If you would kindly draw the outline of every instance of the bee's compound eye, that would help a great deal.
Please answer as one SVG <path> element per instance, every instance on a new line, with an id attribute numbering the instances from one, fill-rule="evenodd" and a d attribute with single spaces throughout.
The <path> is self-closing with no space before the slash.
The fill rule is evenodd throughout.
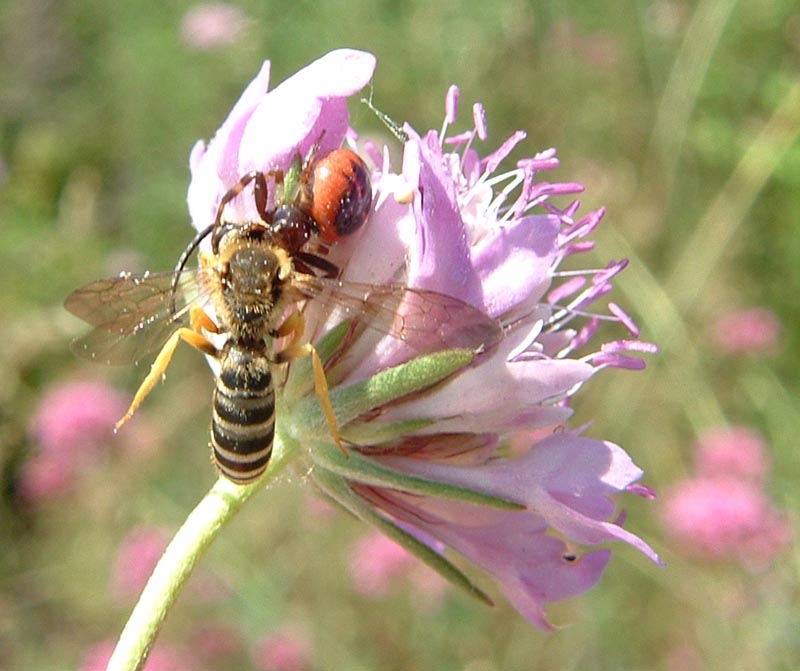
<path id="1" fill-rule="evenodd" d="M 340 148 L 331 152 L 318 161 L 314 167 L 311 186 L 312 194 L 311 215 L 317 224 L 320 236 L 327 243 L 334 243 L 341 238 L 352 234 L 364 225 L 369 215 L 372 203 L 372 191 L 369 171 L 363 160 L 356 154 L 348 149 Z"/>

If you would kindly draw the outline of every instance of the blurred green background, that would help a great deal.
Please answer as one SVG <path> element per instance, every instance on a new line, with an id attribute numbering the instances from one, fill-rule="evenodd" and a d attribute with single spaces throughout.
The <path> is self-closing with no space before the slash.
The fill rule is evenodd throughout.
<path id="1" fill-rule="evenodd" d="M 631 257 L 613 298 L 636 316 L 645 338 L 663 348 L 644 373 L 606 371 L 576 396 L 576 424 L 593 420 L 588 434 L 622 444 L 646 472 L 645 483 L 662 493 L 692 472 L 693 445 L 703 430 L 732 422 L 761 432 L 770 447 L 769 497 L 791 525 L 798 529 L 800 322 L 800 142 L 800 8 L 794 0 L 730 1 L 497 2 L 241 2 L 236 32 L 203 43 L 186 33 L 190 2 L 7 0 L 0 5 L 0 310 L 4 327 L 0 359 L 0 465 L 3 481 L 0 530 L 0 669 L 76 669 L 95 644 L 117 637 L 136 598 L 111 588 L 119 546 L 134 528 L 158 528 L 171 535 L 214 480 L 205 450 L 212 380 L 204 360 L 186 347 L 174 359 L 167 381 L 148 398 L 129 443 L 83 468 L 77 486 L 46 502 L 21 504 L 17 479 L 32 451 L 31 419 L 46 391 L 70 379 L 102 379 L 131 392 L 143 376 L 143 368 L 106 369 L 72 358 L 67 343 L 82 327 L 60 307 L 70 289 L 122 269 L 170 270 L 191 234 L 185 205 L 189 149 L 198 138 L 209 139 L 264 59 L 270 58 L 274 84 L 332 48 L 349 45 L 378 55 L 373 100 L 387 114 L 423 129 L 441 126 L 444 94 L 452 82 L 462 87 L 462 118 L 476 99 L 487 108 L 491 150 L 518 127 L 529 131 L 518 157 L 555 145 L 563 166 L 550 179 L 585 183 L 584 209 L 609 208 L 598 234 L 598 259 Z M 620 547 L 598 588 L 575 600 L 549 608 L 553 622 L 570 625 L 554 634 L 539 633 L 504 603 L 490 610 L 449 589 L 424 603 L 401 575 L 381 597 L 354 592 L 348 566 L 357 540 L 369 531 L 343 514 L 322 510 L 300 474 L 259 493 L 214 544 L 166 623 L 156 649 L 203 652 L 191 669 L 266 668 L 263 637 L 286 631 L 301 641 L 308 669 L 465 669 L 475 671 L 550 669 L 800 669 L 800 554 L 792 544 L 757 571 L 727 560 L 708 562 L 684 556 L 659 524 L 661 505 L 627 497 L 628 527 L 651 542 L 670 565 L 659 570 L 629 547 Z M 770 308 L 783 325 L 778 341 L 765 352 L 728 353 L 713 338 L 714 323 L 725 313 L 752 305 Z M 384 132 L 368 109 L 353 105 L 354 127 Z"/>

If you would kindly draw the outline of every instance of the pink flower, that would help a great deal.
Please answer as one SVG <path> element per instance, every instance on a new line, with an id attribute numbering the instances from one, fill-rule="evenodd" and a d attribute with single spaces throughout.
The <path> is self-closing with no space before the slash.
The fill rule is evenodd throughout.
<path id="1" fill-rule="evenodd" d="M 255 668 L 261 671 L 301 671 L 311 668 L 310 657 L 310 646 L 307 640 L 297 632 L 287 629 L 270 633 L 263 636 L 257 641 L 251 655 Z"/>
<path id="2" fill-rule="evenodd" d="M 699 439 L 697 447 L 695 474 L 676 485 L 666 498 L 662 510 L 663 525 L 687 554 L 706 559 L 731 559 L 749 567 L 760 567 L 768 564 L 790 540 L 791 531 L 783 516 L 774 509 L 763 489 L 769 468 L 764 441 L 755 431 L 746 427 L 722 427 L 706 431 Z"/>
<path id="3" fill-rule="evenodd" d="M 243 10 L 237 6 L 221 2 L 211 2 L 209 3 L 199 3 L 186 12 L 181 22 L 180 31 L 181 38 L 187 45 L 200 50 L 206 50 L 227 45 L 235 42 L 241 38 L 247 26 L 248 20 Z"/>
<path id="4" fill-rule="evenodd" d="M 45 454 L 34 454 L 23 464 L 19 474 L 17 485 L 17 493 L 21 501 L 32 503 L 41 503 L 62 496 L 72 488 L 75 478 L 76 471 L 72 461 L 65 457 L 47 453 Z"/>
<path id="5" fill-rule="evenodd" d="M 769 469 L 766 445 L 761 437 L 753 430 L 747 427 L 725 427 L 708 430 L 700 437 L 697 447 L 696 463 L 698 474 L 709 477 L 729 476 L 758 483 L 763 482 Z"/>
<path id="6" fill-rule="evenodd" d="M 63 495 L 71 489 L 79 473 L 87 467 L 93 465 L 112 444 L 114 423 L 124 412 L 128 404 L 127 396 L 103 382 L 78 380 L 62 383 L 44 394 L 31 421 L 30 430 L 33 452 L 21 469 L 18 485 L 18 494 L 23 501 L 40 502 Z"/>
<path id="7" fill-rule="evenodd" d="M 160 528 L 144 526 L 139 526 L 130 531 L 120 544 L 111 581 L 111 590 L 115 597 L 121 601 L 129 601 L 139 596 L 168 545 L 169 535 Z M 215 574 L 201 570 L 194 573 L 190 586 L 190 591 L 193 597 L 200 601 L 213 601 L 227 596 L 230 592 L 226 583 Z"/>
<path id="8" fill-rule="evenodd" d="M 192 634 L 190 648 L 196 656 L 204 660 L 213 668 L 217 668 L 229 658 L 234 657 L 243 646 L 242 638 L 236 630 L 229 626 L 216 624 L 200 625 Z"/>
<path id="9" fill-rule="evenodd" d="M 112 579 L 112 591 L 119 600 L 128 600 L 138 596 L 144 587 L 152 572 L 167 546 L 169 538 L 165 532 L 156 528 L 140 526 L 132 530 L 123 540 L 119 548 Z"/>
<path id="10" fill-rule="evenodd" d="M 343 49 L 332 52 L 308 66 L 272 90 L 268 91 L 270 68 L 268 60 L 244 92 L 208 146 L 202 140 L 194 146 L 190 158 L 192 177 L 188 193 L 188 207 L 194 226 L 200 231 L 213 222 L 221 198 L 240 177 L 251 170 L 286 170 L 297 155 L 305 156 L 313 144 L 319 141 L 321 155 L 340 145 L 349 129 L 346 97 L 363 88 L 370 80 L 376 59 L 370 54 Z M 227 210 L 230 220 L 254 221 L 259 218 L 250 189 L 250 197 L 237 198 Z"/>
<path id="11" fill-rule="evenodd" d="M 784 519 L 773 509 L 763 492 L 752 483 L 728 477 L 697 477 L 680 482 L 666 498 L 662 513 L 663 523 L 674 538 L 687 553 L 706 559 L 732 559 L 749 566 L 762 566 L 768 564 L 790 539 L 790 530 Z"/>
<path id="12" fill-rule="evenodd" d="M 379 598 L 386 595 L 393 584 L 400 577 L 409 571 L 417 562 L 413 555 L 399 545 L 380 533 L 371 533 L 359 539 L 350 552 L 349 564 L 351 576 L 355 590 L 362 595 L 374 598 Z"/>
<path id="13" fill-rule="evenodd" d="M 597 583 L 612 553 L 604 544 L 620 539 L 659 562 L 649 545 L 622 527 L 614 497 L 627 492 L 650 497 L 649 489 L 635 483 L 643 474 L 620 447 L 567 428 L 571 396 L 598 371 L 611 367 L 641 369 L 645 363 L 636 355 L 656 350 L 640 340 L 633 320 L 616 304 L 596 307 L 628 262 L 623 260 L 588 270 L 559 271 L 562 260 L 593 248 L 588 237 L 604 217 L 601 210 L 578 216 L 578 200 L 559 208 L 550 198 L 576 195 L 584 188 L 576 183 L 543 181 L 540 175 L 559 166 L 554 149 L 545 150 L 501 173 L 497 168 L 526 136 L 521 130 L 483 157 L 474 146 L 489 136 L 482 105 L 472 107 L 473 128 L 451 136 L 447 129 L 457 120 L 458 90 L 453 86 L 447 97 L 443 131 L 419 132 L 406 123 L 402 168 L 392 167 L 387 150 L 366 147 L 374 163 L 372 212 L 361 232 L 330 250 L 344 281 L 392 286 L 364 292 L 363 304 L 374 313 L 380 297 L 397 296 L 395 322 L 376 329 L 360 329 L 359 311 L 341 312 L 312 299 L 304 309 L 306 331 L 325 361 L 331 401 L 349 456 L 341 455 L 316 397 L 308 360 L 293 362 L 277 400 L 276 449 L 296 452 L 308 462 L 312 480 L 330 497 L 401 544 L 454 583 L 487 602 L 489 598 L 440 553 L 447 545 L 494 577 L 506 597 L 532 622 L 546 630 L 545 603 L 578 595 Z M 319 157 L 352 137 L 344 98 L 368 84 L 376 62 L 370 54 L 340 49 L 315 62 L 267 93 L 268 64 L 248 87 L 208 147 L 199 142 L 191 156 L 192 178 L 188 199 L 194 226 L 201 231 L 213 222 L 222 195 L 247 171 L 284 170 L 319 141 Z M 250 186 L 225 208 L 227 222 L 259 220 Z M 627 328 L 629 338 L 592 345 L 602 320 Z M 402 321 L 404 338 L 392 331 Z"/>
<path id="14" fill-rule="evenodd" d="M 94 381 L 69 381 L 50 390 L 43 396 L 32 421 L 31 437 L 42 453 L 68 453 L 71 459 L 80 458 L 82 454 L 91 458 L 99 450 L 108 445 L 113 434 L 113 425 L 125 411 L 129 402 L 127 396 L 105 383 Z"/>
<path id="15" fill-rule="evenodd" d="M 349 565 L 352 582 L 356 592 L 368 598 L 377 599 L 386 596 L 393 587 L 403 581 L 409 584 L 414 591 L 416 607 L 422 606 L 430 610 L 439 605 L 444 595 L 445 583 L 439 575 L 421 563 L 406 549 L 378 532 L 371 532 L 359 539 L 350 552 Z"/>
<path id="16" fill-rule="evenodd" d="M 759 307 L 731 311 L 719 317 L 713 327 L 712 336 L 715 344 L 726 353 L 731 355 L 744 354 L 761 354 L 772 349 L 777 345 L 781 331 L 781 325 L 775 314 L 770 309 Z"/>
<path id="17" fill-rule="evenodd" d="M 330 502 L 319 496 L 314 492 L 306 498 L 304 503 L 305 509 L 305 513 L 302 517 L 304 524 L 309 528 L 318 528 L 326 526 L 329 522 L 330 517 L 334 514 L 335 508 Z"/>

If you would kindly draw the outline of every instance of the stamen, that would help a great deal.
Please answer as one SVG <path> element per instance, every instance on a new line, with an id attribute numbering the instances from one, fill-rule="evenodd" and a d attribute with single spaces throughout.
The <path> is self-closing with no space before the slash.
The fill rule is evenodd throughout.
<path id="1" fill-rule="evenodd" d="M 606 211 L 604 207 L 592 212 L 582 218 L 570 228 L 561 233 L 565 241 L 572 239 L 585 237 L 592 233 L 599 224 L 604 216 Z"/>
<path id="2" fill-rule="evenodd" d="M 456 135 L 441 139 L 445 145 L 458 146 L 469 142 L 474 134 L 474 131 L 466 131 Z"/>
<path id="3" fill-rule="evenodd" d="M 654 354 L 658 353 L 658 347 L 654 344 L 646 341 L 636 340 L 617 340 L 604 343 L 601 347 L 601 351 L 605 353 L 632 352 L 637 352 L 649 354 Z"/>
<path id="4" fill-rule="evenodd" d="M 616 354 L 610 354 L 600 353 L 591 357 L 591 363 L 597 366 L 621 368 L 631 370 L 641 370 L 646 367 L 646 363 L 643 359 Z"/>
<path id="5" fill-rule="evenodd" d="M 619 320 L 628 330 L 634 337 L 638 337 L 639 333 L 638 327 L 633 320 L 623 309 L 611 301 L 608 305 L 609 311 L 619 319 Z"/>
<path id="6" fill-rule="evenodd" d="M 448 126 L 454 123 L 457 118 L 460 95 L 460 91 L 459 87 L 455 85 L 451 85 L 446 95 L 445 108 L 445 118 L 441 129 L 440 138 L 441 140 L 445 137 Z"/>
<path id="7" fill-rule="evenodd" d="M 655 491 L 648 487 L 637 483 L 629 484 L 625 489 L 626 492 L 639 496 L 648 500 L 655 500 L 657 497 Z"/>
<path id="8" fill-rule="evenodd" d="M 518 167 L 529 167 L 535 171 L 546 170 L 551 170 L 559 167 L 560 163 L 556 157 L 557 151 L 554 147 L 538 153 L 532 158 L 521 159 L 518 163 Z"/>
<path id="9" fill-rule="evenodd" d="M 570 350 L 574 350 L 579 349 L 589 342 L 596 332 L 599 327 L 600 321 L 599 317 L 592 317 L 589 321 L 576 335 L 572 340 L 569 346 Z"/>
<path id="10" fill-rule="evenodd" d="M 586 284 L 586 278 L 582 276 L 577 276 L 565 282 L 547 294 L 547 302 L 551 304 L 556 304 L 565 298 L 575 294 L 578 291 Z"/>
<path id="11" fill-rule="evenodd" d="M 475 103 L 473 106 L 473 119 L 476 131 L 478 136 L 482 141 L 486 140 L 488 136 L 486 120 L 485 114 L 485 110 L 481 103 Z"/>
<path id="12" fill-rule="evenodd" d="M 575 243 L 568 245 L 562 249 L 563 257 L 567 257 L 575 254 L 584 253 L 593 250 L 595 247 L 595 241 L 585 241 L 583 242 Z"/>
<path id="13" fill-rule="evenodd" d="M 511 152 L 519 143 L 527 137 L 527 133 L 520 130 L 513 134 L 494 152 L 485 157 L 482 161 L 485 173 L 494 173 L 500 164 Z M 518 164 L 518 167 L 524 170 L 529 166 L 523 166 Z M 532 166 L 530 169 L 533 170 Z"/>

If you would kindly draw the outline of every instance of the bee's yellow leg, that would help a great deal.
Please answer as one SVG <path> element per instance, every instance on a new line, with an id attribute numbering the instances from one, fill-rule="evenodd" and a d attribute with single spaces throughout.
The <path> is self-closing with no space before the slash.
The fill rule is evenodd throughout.
<path id="1" fill-rule="evenodd" d="M 290 314 L 284 321 L 274 332 L 274 337 L 284 337 L 289 335 L 293 336 L 291 341 L 284 351 L 293 347 L 302 335 L 305 327 L 303 313 L 296 311 Z M 308 353 L 299 354 L 300 357 Z"/>
<path id="2" fill-rule="evenodd" d="M 204 310 L 198 306 L 193 306 L 190 310 L 190 319 L 191 329 L 199 333 L 201 329 L 205 330 L 212 333 L 219 333 L 219 329 Z"/>
<path id="3" fill-rule="evenodd" d="M 278 337 L 292 336 L 291 342 L 275 357 L 279 363 L 310 355 L 312 360 L 314 379 L 315 391 L 319 398 L 328 423 L 332 437 L 344 455 L 348 457 L 348 453 L 342 442 L 334 412 L 330 400 L 329 389 L 322 362 L 314 346 L 310 342 L 300 346 L 297 342 L 304 332 L 304 319 L 301 312 L 292 312 L 275 332 Z"/>
<path id="4" fill-rule="evenodd" d="M 216 354 L 216 349 L 206 337 L 196 330 L 184 327 L 172 334 L 163 347 L 153 363 L 150 371 L 138 389 L 130 406 L 125 414 L 116 424 L 114 430 L 117 431 L 130 419 L 146 397 L 164 374 L 179 341 L 183 340 L 205 354 Z M 193 324 L 199 324 L 203 321 L 193 310 L 191 315 Z M 210 319 L 205 317 L 213 325 Z"/>

